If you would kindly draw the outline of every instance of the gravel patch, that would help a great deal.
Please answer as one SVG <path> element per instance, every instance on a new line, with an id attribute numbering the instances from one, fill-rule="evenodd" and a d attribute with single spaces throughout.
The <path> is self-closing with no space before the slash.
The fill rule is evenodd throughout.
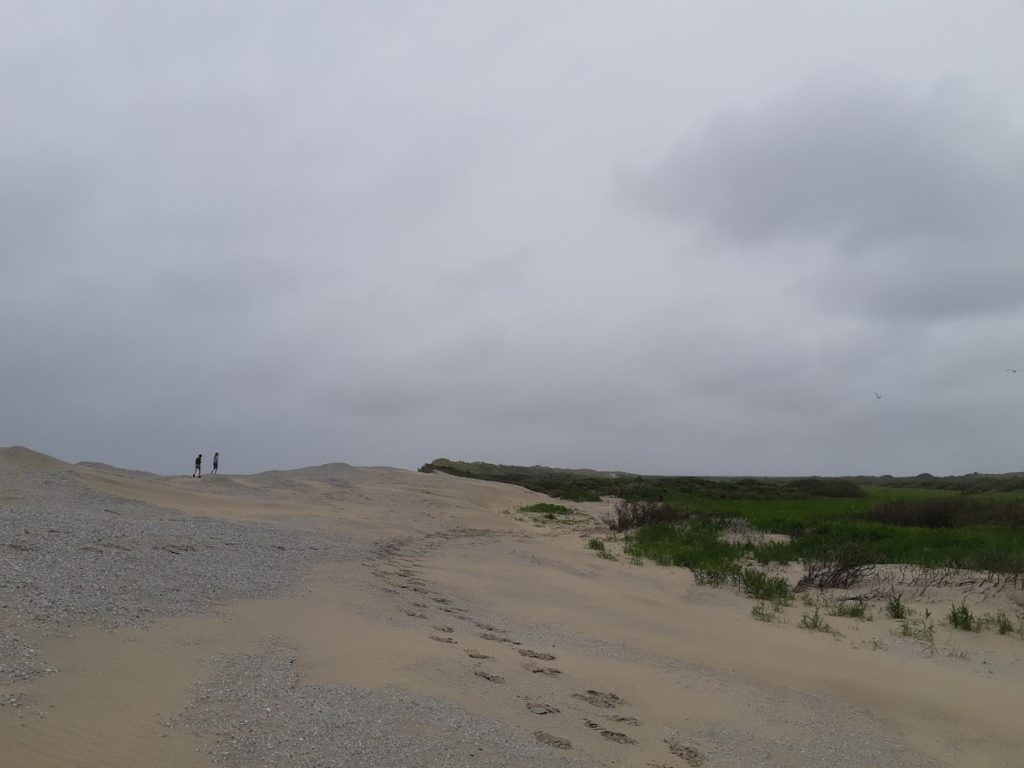
<path id="1" fill-rule="evenodd" d="M 46 667 L 23 638 L 35 634 L 62 634 L 75 625 L 87 624 L 110 628 L 144 625 L 156 617 L 195 614 L 224 601 L 283 593 L 317 562 L 369 556 L 373 544 L 286 528 L 268 523 L 241 522 L 191 516 L 91 490 L 70 468 L 37 467 L 8 462 L 0 466 L 0 681 L 30 678 Z"/>
<path id="2" fill-rule="evenodd" d="M 236 656 L 214 662 L 220 671 L 216 680 L 200 687 L 186 713 L 166 723 L 164 727 L 185 727 L 208 744 L 213 763 L 224 767 L 279 766 L 291 768 L 316 768 L 354 766 L 415 766 L 419 768 L 464 766 L 487 767 L 533 766 L 539 768 L 587 765 L 503 724 L 471 715 L 441 701 L 411 696 L 397 689 L 365 690 L 346 686 L 300 685 L 294 667 L 295 653 L 283 645 L 275 645 L 264 654 Z"/>

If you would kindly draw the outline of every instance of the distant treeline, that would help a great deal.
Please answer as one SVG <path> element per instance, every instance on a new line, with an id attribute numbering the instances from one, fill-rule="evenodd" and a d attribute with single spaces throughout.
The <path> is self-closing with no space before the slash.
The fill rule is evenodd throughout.
<path id="1" fill-rule="evenodd" d="M 724 478 L 642 475 L 625 472 L 493 464 L 482 462 L 468 462 L 439 458 L 421 466 L 420 472 L 440 471 L 460 476 L 515 484 L 567 500 L 592 501 L 606 495 L 633 500 L 664 501 L 682 496 L 725 499 L 777 499 L 822 497 L 855 498 L 864 496 L 863 486 L 913 488 L 960 492 L 966 494 L 1001 493 L 1018 493 L 1024 490 L 1024 473 L 992 474 L 972 473 L 960 476 L 936 476 L 926 473 L 910 477 L 867 476 L 781 478 Z"/>
<path id="2" fill-rule="evenodd" d="M 499 465 L 482 462 L 463 462 L 441 458 L 422 465 L 420 472 L 439 471 L 458 476 L 515 484 L 559 498 L 575 501 L 596 501 L 605 495 L 630 500 L 663 502 L 691 496 L 707 499 L 752 499 L 767 500 L 812 498 L 819 497 L 858 498 L 864 496 L 864 491 L 856 482 L 842 478 L 713 478 L 645 475 L 584 469 L 565 469 L 534 466 Z"/>

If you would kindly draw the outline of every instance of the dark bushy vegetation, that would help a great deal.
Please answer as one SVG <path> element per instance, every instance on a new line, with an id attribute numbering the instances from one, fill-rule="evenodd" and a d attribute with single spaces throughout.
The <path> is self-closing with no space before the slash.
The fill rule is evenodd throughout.
<path id="1" fill-rule="evenodd" d="M 853 478 L 858 484 L 897 488 L 909 488 L 954 491 L 966 494 L 1007 493 L 1024 493 L 1024 473 L 1012 473 L 996 475 L 975 473 L 959 476 L 936 477 L 926 472 L 913 477 L 895 477 L 889 476 Z"/>
<path id="2" fill-rule="evenodd" d="M 596 501 L 605 495 L 633 501 L 670 502 L 687 497 L 727 500 L 769 500 L 806 499 L 818 497 L 845 498 L 859 498 L 865 495 L 863 489 L 850 480 L 834 478 L 808 478 L 790 479 L 768 478 L 715 478 L 639 475 L 621 472 L 491 464 L 484 462 L 463 462 L 441 458 L 423 465 L 419 471 L 427 473 L 437 471 L 455 475 L 515 484 L 559 498 L 577 501 Z"/>
<path id="3" fill-rule="evenodd" d="M 843 543 L 826 549 L 818 556 L 804 561 L 805 574 L 798 586 L 805 588 L 811 586 L 822 590 L 839 588 L 846 589 L 862 581 L 872 573 L 874 560 L 870 549 L 862 542 L 852 541 Z"/>
<path id="4" fill-rule="evenodd" d="M 619 532 L 633 530 L 648 525 L 662 525 L 682 522 L 690 516 L 687 512 L 670 506 L 662 502 L 642 501 L 631 501 L 627 500 L 618 502 L 615 507 L 615 517 L 608 521 L 610 529 Z"/>
<path id="5" fill-rule="evenodd" d="M 877 504 L 866 517 L 870 520 L 896 526 L 930 528 L 960 528 L 983 525 L 1024 526 L 1024 499 L 1019 498 L 1003 499 L 986 499 L 958 496 L 942 496 L 927 498 L 897 499 Z"/>

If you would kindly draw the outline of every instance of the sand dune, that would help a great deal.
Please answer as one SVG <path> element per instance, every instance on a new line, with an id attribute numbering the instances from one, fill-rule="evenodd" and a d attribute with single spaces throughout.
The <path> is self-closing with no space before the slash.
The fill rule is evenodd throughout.
<path id="1" fill-rule="evenodd" d="M 1024 707 L 1023 641 L 1018 637 L 939 631 L 935 650 L 893 635 L 894 622 L 834 619 L 841 638 L 798 629 L 799 605 L 783 625 L 752 620 L 749 601 L 727 590 L 697 587 L 685 570 L 599 559 L 583 545 L 599 524 L 602 505 L 582 505 L 581 522 L 571 526 L 537 525 L 514 511 L 545 497 L 516 487 L 431 474 L 339 464 L 249 476 L 163 477 L 92 464 L 74 466 L 20 448 L 0 451 L 0 518 L 8 538 L 0 543 L 0 742 L 5 766 L 493 765 L 708 766 L 1020 766 L 1019 720 Z M 59 559 L 73 563 L 82 587 L 47 585 Z M 159 578 L 122 583 L 133 568 L 149 566 Z M 149 599 L 154 610 L 121 610 Z M 117 536 L 137 519 L 145 526 Z"/>

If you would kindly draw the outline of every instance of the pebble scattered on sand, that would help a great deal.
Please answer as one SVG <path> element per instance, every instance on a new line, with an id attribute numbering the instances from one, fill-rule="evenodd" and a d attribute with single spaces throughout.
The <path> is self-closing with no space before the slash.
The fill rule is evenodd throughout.
<path id="1" fill-rule="evenodd" d="M 195 614 L 229 599 L 257 597 L 285 590 L 314 564 L 328 560 L 365 557 L 371 552 L 370 543 L 331 539 L 325 536 L 271 525 L 192 516 L 108 495 L 87 487 L 71 467 L 20 466 L 17 462 L 0 463 L 0 603 L 7 626 L 0 626 L 0 681 L 23 680 L 44 673 L 46 668 L 27 638 L 39 634 L 62 634 L 77 624 L 111 628 L 143 625 L 159 617 Z"/>
<path id="2" fill-rule="evenodd" d="M 242 655 L 216 662 L 220 673 L 212 682 L 201 687 L 180 723 L 205 740 L 213 740 L 212 758 L 216 765 L 237 768 L 259 765 L 311 768 L 322 766 L 412 766 L 446 768 L 451 766 L 563 768 L 588 765 L 534 741 L 530 736 L 503 724 L 476 717 L 435 699 L 412 696 L 391 688 L 370 691 L 346 686 L 301 685 L 294 668 L 295 654 L 280 644 L 259 655 Z"/>

